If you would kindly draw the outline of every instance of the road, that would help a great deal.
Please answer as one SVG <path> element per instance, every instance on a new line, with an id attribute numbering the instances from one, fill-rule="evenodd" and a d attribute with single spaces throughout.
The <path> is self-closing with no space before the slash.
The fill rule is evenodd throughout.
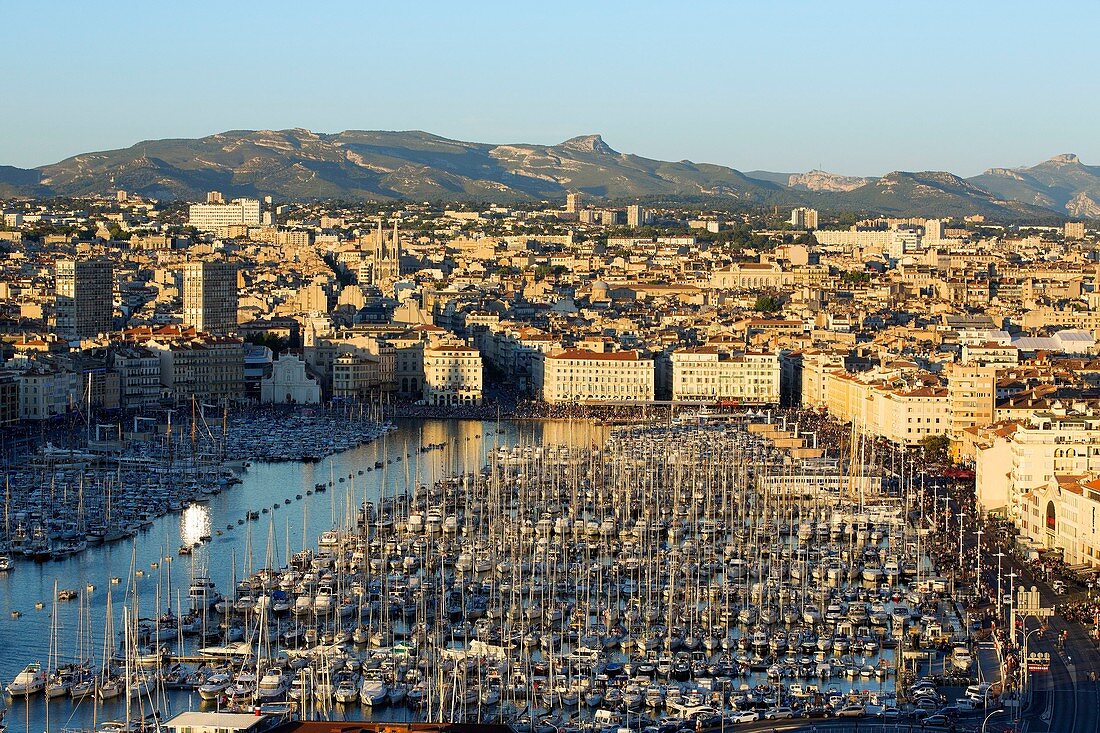
<path id="1" fill-rule="evenodd" d="M 1059 618 L 1052 618 L 1047 632 L 1038 639 L 1033 636 L 1028 648 L 1051 654 L 1050 672 L 1046 673 L 1031 673 L 1031 703 L 1024 713 L 1029 732 L 1042 731 L 1056 733 L 1092 733 L 1100 729 L 1100 683 L 1089 681 L 1087 672 L 1100 668 L 1097 649 L 1079 624 L 1071 624 Z M 1064 649 L 1058 649 L 1057 638 L 1064 631 L 1069 633 Z"/>

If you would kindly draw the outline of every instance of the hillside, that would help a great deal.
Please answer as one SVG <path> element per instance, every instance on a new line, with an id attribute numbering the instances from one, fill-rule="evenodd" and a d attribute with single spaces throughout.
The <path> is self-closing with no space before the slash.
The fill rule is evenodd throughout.
<path id="1" fill-rule="evenodd" d="M 1083 218 L 1100 218 L 1100 166 L 1090 166 L 1083 164 L 1075 154 L 1062 154 L 1030 168 L 993 168 L 969 180 L 984 189 L 1002 198 L 1007 198 L 1057 211 L 1065 216 Z"/>
<path id="2" fill-rule="evenodd" d="M 284 199 L 365 198 L 509 201 L 563 197 L 567 191 L 576 190 L 612 200 L 653 196 L 734 198 L 751 204 L 783 191 L 782 187 L 754 180 L 724 166 L 653 160 L 614 151 L 597 135 L 573 138 L 558 145 L 492 145 L 451 140 L 421 132 L 347 131 L 330 135 L 297 129 L 281 131 L 231 131 L 194 140 L 176 139 L 143 142 L 126 149 L 75 156 L 41 169 L 42 183 L 61 196 L 87 194 L 120 188 L 156 198 L 193 199 L 212 189 L 234 196 L 271 195 Z"/>
<path id="3" fill-rule="evenodd" d="M 954 217 L 978 214 L 1006 220 L 1054 218 L 1049 209 L 1011 200 L 1000 199 L 966 180 L 947 172 L 904 172 L 896 171 L 844 192 L 819 193 L 821 199 L 830 203 L 833 207 L 891 215 Z"/>
<path id="4" fill-rule="evenodd" d="M 346 131 L 328 135 L 292 128 L 288 130 L 230 131 L 195 139 L 149 140 L 124 149 L 81 154 L 31 171 L 0 165 L 0 197 L 107 195 L 120 189 L 164 200 L 201 200 L 206 191 L 218 190 L 231 197 L 270 195 L 282 200 L 367 199 L 511 202 L 522 201 L 561 201 L 567 192 L 576 191 L 620 204 L 631 201 L 713 201 L 722 205 L 815 206 L 824 210 L 939 216 L 982 214 L 1008 220 L 1077 216 L 1100 217 L 1100 167 L 1085 166 L 1074 156 L 1059 156 L 1029 169 L 993 169 L 968 181 L 944 172 L 895 172 L 877 179 L 840 176 L 822 171 L 794 174 L 753 171 L 749 175 L 727 166 L 687 161 L 669 162 L 616 152 L 598 134 L 575 137 L 556 145 L 510 144 L 502 145 L 457 141 L 418 131 Z"/>

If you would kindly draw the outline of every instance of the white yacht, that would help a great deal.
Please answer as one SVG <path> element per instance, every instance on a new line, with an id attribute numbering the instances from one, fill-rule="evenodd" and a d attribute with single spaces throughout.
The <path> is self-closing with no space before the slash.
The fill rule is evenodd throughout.
<path id="1" fill-rule="evenodd" d="M 7 693 L 12 697 L 36 694 L 43 691 L 47 685 L 46 673 L 39 662 L 35 662 L 28 665 L 16 675 L 12 682 L 5 688 Z"/>
<path id="2" fill-rule="evenodd" d="M 198 687 L 199 696 L 204 700 L 210 700 L 217 699 L 232 683 L 232 678 L 227 673 L 218 673 L 210 676 Z"/>
<path id="3" fill-rule="evenodd" d="M 257 702 L 277 701 L 282 699 L 289 690 L 289 681 L 281 668 L 271 668 L 261 677 L 256 688 L 255 697 Z"/>
<path id="4" fill-rule="evenodd" d="M 364 678 L 361 683 L 360 687 L 359 696 L 362 704 L 373 707 L 378 707 L 384 705 L 388 700 L 388 688 L 382 680 L 371 678 Z"/>

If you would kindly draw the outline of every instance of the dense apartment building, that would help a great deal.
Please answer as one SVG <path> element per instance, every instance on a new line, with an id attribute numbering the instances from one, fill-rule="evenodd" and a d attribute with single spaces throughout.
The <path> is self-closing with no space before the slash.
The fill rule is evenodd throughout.
<path id="1" fill-rule="evenodd" d="M 146 345 L 159 356 L 161 383 L 170 398 L 177 402 L 187 402 L 194 399 L 216 402 L 241 399 L 244 393 L 244 345 L 240 339 L 223 337 L 202 337 L 167 341 L 149 340 Z"/>
<path id="2" fill-rule="evenodd" d="M 155 405 L 161 397 L 160 358 L 157 353 L 145 347 L 134 345 L 123 345 L 114 349 L 111 358 L 112 369 L 119 375 L 119 396 L 120 406 L 124 409 L 140 409 Z"/>
<path id="3" fill-rule="evenodd" d="M 18 375 L 13 372 L 0 372 L 0 426 L 9 426 L 20 419 L 20 381 Z"/>
<path id="4" fill-rule="evenodd" d="M 80 377 L 77 373 L 51 365 L 37 364 L 19 374 L 19 410 L 21 419 L 33 421 L 45 420 L 69 413 L 82 399 L 82 386 Z"/>
<path id="5" fill-rule="evenodd" d="M 819 216 L 817 210 L 810 208 L 803 207 L 793 208 L 789 222 L 792 228 L 799 229 L 817 229 Z"/>
<path id="6" fill-rule="evenodd" d="M 237 308 L 238 302 L 237 269 L 233 263 L 218 261 L 196 261 L 186 263 L 183 268 L 183 320 L 185 325 L 192 326 L 199 331 L 220 336 L 234 332 L 237 327 Z"/>
<path id="7" fill-rule="evenodd" d="M 727 352 L 714 345 L 678 349 L 670 355 L 672 374 L 672 400 L 678 401 L 713 402 L 729 401 L 744 404 L 778 404 L 780 393 L 780 368 L 778 355 L 761 352 Z"/>
<path id="8" fill-rule="evenodd" d="M 59 337 L 70 341 L 94 337 L 113 330 L 114 296 L 113 267 L 109 261 L 97 259 L 62 259 L 55 262 L 55 305 L 56 331 Z"/>
<path id="9" fill-rule="evenodd" d="M 476 348 L 462 344 L 427 345 L 423 349 L 423 398 L 429 405 L 440 405 L 481 404 L 483 391 L 483 365 L 481 355 Z"/>
<path id="10" fill-rule="evenodd" d="M 904 380 L 881 378 L 870 375 L 857 375 L 842 371 L 834 371 L 825 374 L 825 404 L 830 414 L 841 422 L 851 422 L 859 432 L 883 437 L 899 445 L 917 445 L 926 437 L 947 434 L 950 422 L 950 396 L 946 388 L 933 384 L 908 384 Z"/>
<path id="11" fill-rule="evenodd" d="M 1022 535 L 1037 546 L 1062 549 L 1068 562 L 1098 561 L 1091 513 L 1097 505 L 1097 483 L 1094 478 L 1100 471 L 1100 415 L 1091 410 L 1076 411 L 1063 408 L 1035 414 L 1026 419 L 989 432 L 985 443 L 978 446 L 976 458 L 976 488 L 979 505 L 984 510 L 1004 513 L 1016 526 Z M 1088 541 L 1080 532 L 1083 509 L 1088 512 Z"/>
<path id="12" fill-rule="evenodd" d="M 188 224 L 202 231 L 214 231 L 221 228 L 237 225 L 252 226 L 259 226 L 261 222 L 261 209 L 259 200 L 239 198 L 234 200 L 230 203 L 215 203 L 193 204 L 189 207 Z"/>
<path id="13" fill-rule="evenodd" d="M 382 388 L 381 360 L 368 354 L 353 352 L 346 352 L 338 355 L 332 363 L 332 398 L 343 400 L 362 400 L 380 392 Z"/>
<path id="14" fill-rule="evenodd" d="M 536 393 L 543 401 L 550 403 L 631 402 L 653 401 L 655 395 L 655 366 L 652 358 L 643 358 L 637 350 L 614 352 L 601 352 L 580 348 L 574 348 L 551 354 L 538 354 L 533 362 Z"/>
<path id="15" fill-rule="evenodd" d="M 951 439 L 952 456 L 959 457 L 962 444 L 964 431 L 972 427 L 988 425 L 994 422 L 996 403 L 996 394 L 997 366 L 980 364 L 950 364 L 946 369 L 949 399 L 948 410 L 949 422 L 947 431 Z"/>

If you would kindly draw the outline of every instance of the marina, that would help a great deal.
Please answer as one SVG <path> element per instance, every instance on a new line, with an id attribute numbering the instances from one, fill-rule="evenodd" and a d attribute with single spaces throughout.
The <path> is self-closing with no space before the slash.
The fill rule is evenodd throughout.
<path id="1" fill-rule="evenodd" d="M 53 718 L 88 730 L 104 719 L 143 720 L 148 714 L 280 703 L 304 718 L 506 722 L 522 729 L 609 728 L 630 720 L 737 719 L 792 713 L 894 715 L 918 673 L 977 683 L 967 632 L 922 544 L 931 531 L 914 501 L 910 470 L 856 440 L 836 450 L 794 453 L 781 447 L 770 417 L 750 414 L 730 420 L 695 419 L 614 429 L 581 423 L 406 422 L 381 440 L 315 463 L 256 463 L 243 473 L 241 490 L 185 507 L 175 528 L 164 517 L 136 542 L 96 548 L 102 562 L 65 584 L 83 588 L 43 631 L 58 644 L 2 663 L 0 678 L 36 681 L 40 672 L 57 695 L 16 687 L 10 721 Z M 57 605 L 50 564 L 36 565 L 37 593 L 16 572 L 5 575 L 4 625 L 23 634 L 45 614 L 25 607 L 33 597 Z"/>
<path id="2" fill-rule="evenodd" d="M 16 562 L 59 560 L 84 552 L 88 547 L 130 539 L 161 516 L 201 502 L 242 481 L 238 475 L 248 461 L 312 461 L 371 442 L 386 434 L 394 426 L 373 419 L 364 407 L 337 409 L 252 409 L 230 415 L 227 411 L 207 420 L 205 406 L 195 404 L 188 418 L 173 417 L 173 410 L 154 417 L 133 416 L 129 432 L 120 425 L 90 425 L 73 435 L 74 445 L 61 447 L 49 442 L 5 471 L 3 496 L 0 502 L 0 572 L 13 569 Z"/>

